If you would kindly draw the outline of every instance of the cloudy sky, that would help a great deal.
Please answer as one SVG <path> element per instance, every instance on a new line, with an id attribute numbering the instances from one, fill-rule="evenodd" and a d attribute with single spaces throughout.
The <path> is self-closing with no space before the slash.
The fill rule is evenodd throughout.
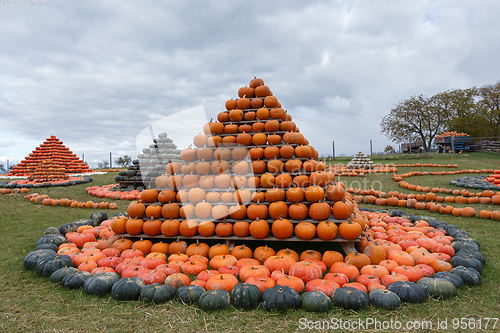
<path id="1" fill-rule="evenodd" d="M 373 151 L 381 151 L 389 142 L 380 132 L 380 121 L 398 101 L 416 94 L 430 95 L 447 90 L 495 83 L 500 79 L 498 66 L 500 19 L 500 2 L 495 0 L 483 1 L 454 0 L 444 1 L 406 0 L 326 1 L 162 1 L 56 1 L 36 2 L 25 0 L 23 8 L 0 7 L 0 162 L 18 162 L 51 135 L 55 135 L 76 153 L 91 164 L 113 156 L 137 154 L 136 136 L 149 125 L 187 109 L 203 106 L 208 118 L 215 118 L 227 99 L 237 97 L 237 91 L 255 76 L 264 80 L 310 142 L 323 155 L 331 154 L 333 140 L 338 153 L 369 152 L 369 139 L 373 140 Z M 173 140 L 184 145 L 182 137 Z"/>

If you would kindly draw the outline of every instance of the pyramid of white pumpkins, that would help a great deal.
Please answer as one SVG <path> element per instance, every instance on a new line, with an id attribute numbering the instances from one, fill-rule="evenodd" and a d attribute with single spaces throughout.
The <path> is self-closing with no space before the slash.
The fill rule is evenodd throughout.
<path id="1" fill-rule="evenodd" d="M 370 159 L 370 158 L 360 151 L 351 159 L 352 160 L 348 163 L 347 168 L 353 169 L 372 168 L 374 167 L 374 163 Z"/>

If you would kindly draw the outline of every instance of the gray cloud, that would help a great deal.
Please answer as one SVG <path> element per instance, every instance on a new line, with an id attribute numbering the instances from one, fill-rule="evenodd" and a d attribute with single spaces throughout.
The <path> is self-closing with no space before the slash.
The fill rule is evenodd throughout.
<path id="1" fill-rule="evenodd" d="M 388 142 L 380 133 L 379 122 L 400 99 L 416 94 L 431 94 L 450 89 L 495 82 L 499 79 L 494 70 L 500 45 L 497 41 L 499 3 L 489 1 L 478 5 L 468 1 L 308 1 L 255 1 L 250 4 L 231 1 L 201 2 L 72 2 L 54 1 L 46 2 L 43 12 L 2 12 L 0 43 L 0 95 L 1 133 L 8 139 L 8 133 L 41 142 L 50 135 L 55 135 L 74 151 L 85 154 L 87 160 L 103 160 L 112 153 L 135 155 L 135 136 L 149 124 L 176 112 L 200 105 L 204 106 L 208 116 L 215 119 L 227 99 L 237 97 L 238 88 L 247 84 L 254 75 L 263 78 L 312 144 L 323 154 L 331 154 L 331 141 L 335 140 L 339 149 L 368 152 L 370 139 L 374 140 L 376 150 L 382 150 Z M 19 152 L 18 159 L 30 152 Z"/>

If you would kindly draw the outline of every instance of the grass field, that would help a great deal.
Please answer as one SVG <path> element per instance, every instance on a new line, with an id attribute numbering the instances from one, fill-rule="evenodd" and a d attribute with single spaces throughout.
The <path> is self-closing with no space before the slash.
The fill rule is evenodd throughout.
<path id="1" fill-rule="evenodd" d="M 437 300 L 429 299 L 418 305 L 403 304 L 397 311 L 386 311 L 370 306 L 358 312 L 334 308 L 330 313 L 317 315 L 300 310 L 295 310 L 284 313 L 268 313 L 261 307 L 251 311 L 242 311 L 232 308 L 220 312 L 206 313 L 194 306 L 190 307 L 181 304 L 174 300 L 164 305 L 154 306 L 139 301 L 127 302 L 116 302 L 109 296 L 101 298 L 86 295 L 81 289 L 69 291 L 30 271 L 25 270 L 22 264 L 23 257 L 33 249 L 46 228 L 88 217 L 95 210 L 37 205 L 23 199 L 23 194 L 0 195 L 0 221 L 3 239 L 0 245 L 0 329 L 5 332 L 90 332 L 94 331 L 113 332 L 287 332 L 304 331 L 305 322 L 323 324 L 322 328 L 314 331 L 346 331 L 324 325 L 324 320 L 332 324 L 335 320 L 354 321 L 376 320 L 387 323 L 399 321 L 403 326 L 399 329 L 382 329 L 383 332 L 445 332 L 466 332 L 472 329 L 456 327 L 457 320 L 472 326 L 482 320 L 482 331 L 491 332 L 500 330 L 500 323 L 493 329 L 494 320 L 490 321 L 488 329 L 484 330 L 485 318 L 500 318 L 500 247 L 498 243 L 500 224 L 494 221 L 475 218 L 462 218 L 416 210 L 404 209 L 410 213 L 428 215 L 458 226 L 480 241 L 481 249 L 487 260 L 482 274 L 483 284 L 473 288 L 465 287 L 459 290 L 457 296 L 448 300 Z M 486 168 L 497 169 L 500 165 L 500 155 L 468 155 L 422 157 L 425 162 L 414 155 L 412 159 L 387 160 L 387 163 L 415 163 L 458 164 L 459 169 L 477 169 Z M 65 197 L 84 201 L 98 199 L 85 193 L 86 186 L 112 184 L 115 173 L 93 176 L 93 183 L 63 188 L 45 188 L 37 191 L 56 199 Z M 447 184 L 454 176 L 421 176 L 409 178 L 411 183 L 437 187 L 457 188 Z M 379 181 L 384 191 L 396 190 L 406 193 L 411 192 L 401 188 L 392 179 L 392 174 L 376 174 L 365 177 L 368 184 Z M 106 210 L 109 215 L 127 210 L 128 201 L 113 201 L 118 203 L 118 210 Z M 434 168 L 399 168 L 399 174 L 414 170 L 434 171 Z M 427 325 L 426 329 L 405 329 L 407 325 Z M 372 326 L 354 330 L 360 332 L 375 332 Z M 437 327 L 438 323 L 447 320 L 447 329 Z M 347 185 L 355 179 L 343 178 Z M 473 205 L 477 212 L 484 205 Z"/>

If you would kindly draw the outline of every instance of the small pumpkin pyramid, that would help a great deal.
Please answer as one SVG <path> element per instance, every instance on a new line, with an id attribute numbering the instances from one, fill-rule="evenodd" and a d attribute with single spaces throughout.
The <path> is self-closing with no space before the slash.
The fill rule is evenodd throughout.
<path id="1" fill-rule="evenodd" d="M 176 161 L 182 161 L 180 156 L 181 150 L 177 149 L 177 145 L 169 138 L 167 133 L 163 132 L 158 135 L 148 147 L 143 148 L 141 152 L 137 154 L 137 159 L 132 161 L 132 164 L 125 170 L 121 170 L 115 178 L 120 187 L 129 190 L 142 190 L 147 187 L 154 186 L 157 177 L 165 173 L 166 166 L 169 162 Z"/>
<path id="2" fill-rule="evenodd" d="M 87 173 L 93 172 L 93 170 L 80 159 L 55 136 L 51 136 L 44 141 L 39 147 L 37 147 L 26 157 L 20 163 L 13 167 L 9 175 L 14 176 L 28 176 L 33 173 L 42 166 L 43 161 L 51 160 L 55 164 L 61 168 L 64 168 L 64 173 L 68 174 Z"/>
<path id="3" fill-rule="evenodd" d="M 370 158 L 360 151 L 351 159 L 351 161 L 347 164 L 347 168 L 354 169 L 370 169 L 374 167 L 374 163 L 370 159 Z"/>
<path id="4" fill-rule="evenodd" d="M 180 156 L 183 161 L 167 163 L 166 173 L 156 178 L 156 188 L 142 192 L 140 203 L 132 202 L 130 206 L 131 217 L 139 215 L 137 207 L 144 207 L 145 219 L 164 218 L 161 232 L 168 237 L 191 237 L 199 234 L 205 237 L 219 237 L 227 239 L 248 239 L 333 241 L 337 238 L 338 225 L 349 220 L 352 213 L 358 209 L 350 194 L 345 192 L 345 185 L 335 182 L 335 172 L 327 170 L 325 163 L 317 160 L 319 154 L 310 144 L 263 80 L 255 78 L 251 80 L 249 86 L 240 88 L 237 99 L 228 100 L 225 104 L 226 109 L 218 114 L 217 121 L 211 121 L 203 126 L 203 133 L 195 136 L 191 146 L 182 150 Z M 347 239 L 352 240 L 358 238 L 350 233 Z M 207 228 L 211 223 L 214 228 Z"/>

